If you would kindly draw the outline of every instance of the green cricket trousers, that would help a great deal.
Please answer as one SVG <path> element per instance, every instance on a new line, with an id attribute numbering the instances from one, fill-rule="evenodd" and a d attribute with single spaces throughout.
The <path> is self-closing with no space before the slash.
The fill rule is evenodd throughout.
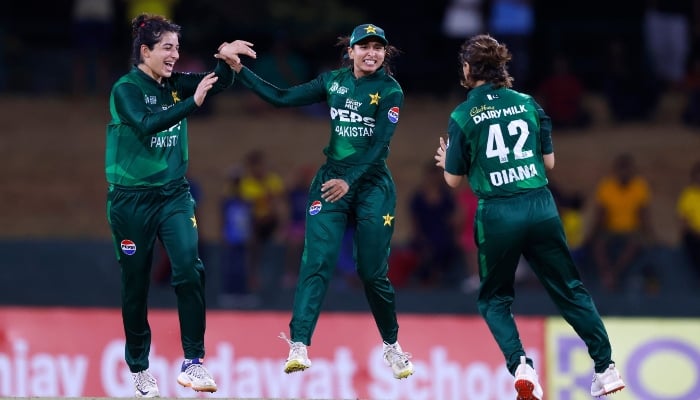
<path id="1" fill-rule="evenodd" d="M 587 345 L 588 352 L 595 364 L 595 370 L 602 373 L 611 362 L 611 347 L 605 327 L 592 299 L 582 283 L 576 266 L 570 254 L 560 218 L 552 194 L 546 186 L 523 194 L 507 198 L 480 200 L 475 220 L 475 237 L 478 247 L 481 285 L 478 297 L 478 308 L 503 354 L 510 372 L 514 373 L 519 363 L 520 356 L 525 354 L 511 309 L 514 298 L 514 288 L 515 272 L 522 254 L 564 318 Z"/>
<path id="2" fill-rule="evenodd" d="M 321 198 L 321 185 L 328 180 L 342 176 L 344 168 L 325 163 L 318 171 L 311 185 L 307 207 L 305 240 L 290 326 L 291 340 L 309 345 L 318 320 L 323 300 L 335 271 L 344 233 L 350 216 L 355 216 L 356 228 L 353 240 L 353 256 L 358 275 L 363 285 L 366 298 L 383 341 L 392 344 L 397 341 L 398 325 L 395 307 L 395 291 L 387 276 L 391 237 L 394 231 L 396 196 L 394 182 L 387 167 L 374 167 L 355 183 L 344 197 L 335 203 L 327 202 Z"/>
<path id="3" fill-rule="evenodd" d="M 111 228 L 117 259 L 121 268 L 121 294 L 123 323 L 126 341 L 125 346 L 125 361 L 133 373 L 148 369 L 151 340 L 151 331 L 147 318 L 147 304 L 155 239 L 160 238 L 171 262 L 171 284 L 175 289 L 180 326 L 181 341 L 185 358 L 204 358 L 205 307 L 205 279 L 204 268 L 198 253 L 198 232 L 194 213 L 195 203 L 189 191 L 189 184 L 183 177 L 158 188 L 132 188 L 110 185 L 107 200 L 107 217 Z"/>

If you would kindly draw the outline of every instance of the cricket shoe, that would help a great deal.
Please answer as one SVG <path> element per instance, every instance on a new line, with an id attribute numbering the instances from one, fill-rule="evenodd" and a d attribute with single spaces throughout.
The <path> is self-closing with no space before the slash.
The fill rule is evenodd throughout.
<path id="1" fill-rule="evenodd" d="M 543 391 L 539 383 L 537 374 L 533 367 L 528 364 L 525 355 L 520 357 L 521 362 L 517 369 L 516 368 L 514 386 L 517 393 L 517 400 L 543 400 Z"/>
<path id="2" fill-rule="evenodd" d="M 611 363 L 603 373 L 594 373 L 593 380 L 591 386 L 591 395 L 595 397 L 604 396 L 621 390 L 625 388 L 625 384 L 616 368 L 614 363 Z"/>
<path id="3" fill-rule="evenodd" d="M 136 373 L 132 373 L 132 377 L 134 382 L 135 388 L 135 397 L 140 398 L 151 398 L 160 397 L 159 391 L 155 377 L 147 370 L 144 370 Z"/>
<path id="4" fill-rule="evenodd" d="M 182 364 L 181 371 L 177 378 L 177 382 L 182 386 L 190 388 L 197 392 L 217 392 L 217 386 L 212 376 L 202 364 L 203 359 L 195 358 L 197 359 L 185 359 Z"/>
<path id="5" fill-rule="evenodd" d="M 412 363 L 410 360 L 412 354 L 404 352 L 398 342 L 391 344 L 384 342 L 383 345 L 383 358 L 386 364 L 391 367 L 393 374 L 396 379 L 401 379 L 406 378 L 414 373 L 414 368 Z"/>
<path id="6" fill-rule="evenodd" d="M 288 374 L 299 371 L 303 371 L 312 366 L 311 360 L 308 358 L 307 347 L 303 342 L 293 342 L 282 332 L 279 337 L 287 342 L 290 347 L 289 353 L 284 366 L 284 372 Z"/>

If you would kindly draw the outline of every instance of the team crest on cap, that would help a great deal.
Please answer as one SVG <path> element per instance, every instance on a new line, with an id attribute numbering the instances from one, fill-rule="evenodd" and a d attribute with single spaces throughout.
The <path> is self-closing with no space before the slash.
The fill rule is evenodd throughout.
<path id="1" fill-rule="evenodd" d="M 123 239 L 120 244 L 122 252 L 127 255 L 129 256 L 135 254 L 136 250 L 136 244 L 132 241 L 128 239 Z"/>
<path id="2" fill-rule="evenodd" d="M 320 201 L 316 200 L 317 201 L 313 201 L 309 208 L 309 213 L 310 215 L 314 215 L 318 214 L 321 210 L 322 208 L 322 204 Z"/>
<path id="3" fill-rule="evenodd" d="M 387 114 L 389 121 L 395 124 L 398 122 L 399 118 L 399 111 L 400 111 L 399 107 L 391 107 Z"/>

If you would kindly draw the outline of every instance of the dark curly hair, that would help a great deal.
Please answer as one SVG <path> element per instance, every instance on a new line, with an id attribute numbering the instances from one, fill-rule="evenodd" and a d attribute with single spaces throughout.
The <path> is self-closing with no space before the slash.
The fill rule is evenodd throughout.
<path id="1" fill-rule="evenodd" d="M 462 86 L 469 88 L 474 86 L 477 81 L 485 81 L 491 84 L 497 88 L 505 87 L 510 88 L 514 79 L 510 75 L 507 69 L 507 63 L 511 60 L 512 56 L 506 45 L 500 43 L 490 35 L 486 34 L 481 34 L 472 37 L 463 43 L 460 49 L 459 56 L 460 65 L 463 65 L 465 62 L 469 64 L 469 76 L 462 76 L 461 81 Z"/>
<path id="2" fill-rule="evenodd" d="M 180 37 L 181 26 L 173 23 L 163 16 L 150 14 L 141 14 L 132 19 L 132 63 L 138 64 L 142 61 L 140 50 L 142 45 L 146 45 L 149 49 L 153 49 L 155 44 L 161 40 L 163 33 L 168 32 L 176 33 Z"/>

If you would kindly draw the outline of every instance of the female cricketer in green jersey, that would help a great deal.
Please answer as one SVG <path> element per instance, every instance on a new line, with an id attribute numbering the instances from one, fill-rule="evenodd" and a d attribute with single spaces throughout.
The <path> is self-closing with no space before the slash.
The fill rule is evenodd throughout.
<path id="1" fill-rule="evenodd" d="M 364 24 L 356 27 L 350 37 L 341 37 L 338 44 L 343 48 L 343 67 L 321 74 L 311 81 L 284 90 L 268 83 L 245 67 L 232 63 L 241 81 L 263 99 L 279 107 L 301 106 L 325 101 L 330 109 L 330 140 L 324 151 L 326 161 L 317 172 L 309 190 L 304 247 L 290 326 L 290 351 L 284 369 L 287 373 L 304 370 L 312 365 L 307 353 L 329 283 L 336 267 L 343 236 L 349 218 L 353 216 L 357 222 L 354 240 L 355 264 L 383 343 L 384 357 L 397 379 L 405 378 L 413 373 L 413 365 L 398 343 L 398 325 L 395 307 L 395 291 L 388 278 L 388 258 L 395 220 L 396 193 L 392 176 L 386 164 L 391 138 L 395 131 L 404 97 L 401 87 L 391 75 L 389 60 L 397 49 L 389 45 L 383 30 L 376 25 Z M 216 56 L 227 57 L 225 49 Z"/>
<path id="2" fill-rule="evenodd" d="M 227 63 L 219 61 L 214 72 L 197 74 L 173 72 L 179 57 L 180 27 L 159 15 L 139 15 L 132 22 L 132 50 L 133 68 L 113 85 L 109 101 L 111 118 L 106 130 L 106 176 L 109 187 L 107 202 L 107 214 L 121 270 L 121 292 L 123 325 L 126 338 L 125 357 L 136 387 L 135 397 L 159 397 L 157 381 L 148 370 L 151 334 L 147 318 L 147 303 L 154 243 L 157 237 L 162 241 L 172 265 L 172 285 L 177 296 L 181 341 L 185 358 L 177 382 L 196 391 L 213 392 L 217 390 L 216 383 L 203 365 L 205 322 L 204 268 L 198 254 L 198 235 L 194 209 L 195 205 L 185 175 L 188 164 L 188 141 L 186 116 L 202 105 L 207 95 L 223 91 L 232 84 L 234 75 Z M 255 57 L 249 42 L 235 41 L 221 46 L 235 58 L 239 53 Z"/>
<path id="3" fill-rule="evenodd" d="M 511 310 L 514 294 L 514 276 L 520 255 L 524 256 L 565 319 L 586 344 L 595 369 L 590 395 L 600 396 L 620 390 L 625 386 L 611 358 L 611 345 L 604 325 L 591 297 L 582 283 L 570 253 L 553 197 L 547 186 L 545 170 L 555 167 L 550 119 L 532 97 L 511 89 L 513 80 L 505 66 L 512 56 L 507 48 L 489 35 L 476 35 L 462 45 L 459 55 L 463 74 L 462 85 L 470 90 L 466 100 L 455 108 L 449 119 L 447 143 L 441 138 L 435 157 L 438 166 L 444 168 L 444 179 L 450 187 L 457 187 L 465 174 L 479 200 L 474 225 L 478 252 L 481 283 L 478 298 L 478 307 L 504 356 L 509 370 L 515 377 L 515 388 L 520 400 L 542 400 L 543 392 L 531 359 L 526 357 Z"/>

